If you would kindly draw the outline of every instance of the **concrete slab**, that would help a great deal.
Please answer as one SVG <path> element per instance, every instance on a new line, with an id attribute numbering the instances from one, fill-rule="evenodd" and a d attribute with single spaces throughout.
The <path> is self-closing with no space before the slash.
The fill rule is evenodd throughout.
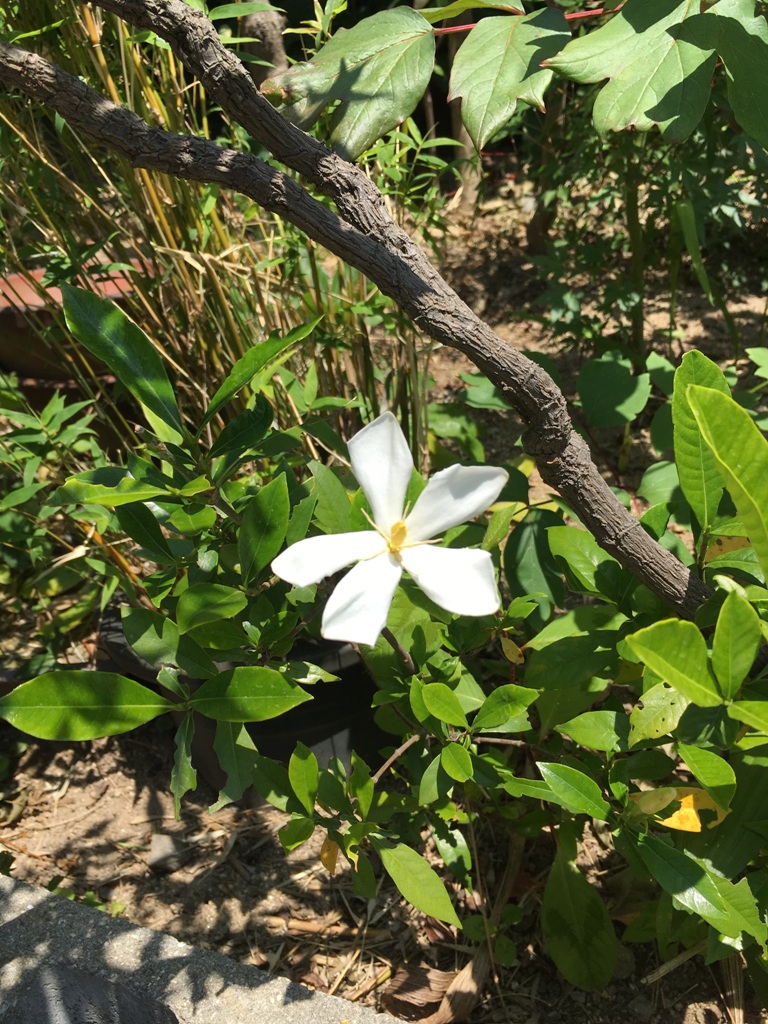
<path id="1" fill-rule="evenodd" d="M 191 947 L 159 932 L 141 928 L 15 880 L 0 875 L 0 1024 L 58 1024 L 59 1019 L 79 1024 L 128 1024 L 140 1010 L 146 1023 L 169 1019 L 166 1007 L 174 1013 L 180 1024 L 392 1024 L 394 1019 L 333 996 L 324 995 L 207 950 Z M 72 983 L 82 971 L 104 982 L 101 997 L 110 1008 L 99 1016 L 76 1009 L 76 1016 L 57 1017 L 51 1008 L 34 1006 L 30 1015 L 30 1001 L 39 992 L 63 991 L 70 967 Z M 136 1007 L 119 1011 L 132 991 L 136 997 Z"/>

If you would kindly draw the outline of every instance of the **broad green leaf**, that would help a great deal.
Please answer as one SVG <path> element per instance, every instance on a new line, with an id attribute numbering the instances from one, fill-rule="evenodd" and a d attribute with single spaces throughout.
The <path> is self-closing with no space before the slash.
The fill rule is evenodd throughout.
<path id="1" fill-rule="evenodd" d="M 189 503 L 173 512 L 168 519 L 168 526 L 173 528 L 177 532 L 186 536 L 194 536 L 209 530 L 216 524 L 218 517 L 215 510 L 212 506 L 193 503 Z"/>
<path id="2" fill-rule="evenodd" d="M 503 552 L 504 575 L 511 592 L 517 594 L 546 594 L 546 599 L 542 613 L 545 622 L 552 608 L 561 605 L 564 598 L 564 589 L 561 574 L 548 546 L 546 532 L 548 526 L 562 526 L 562 517 L 548 510 L 533 509 L 513 530 Z"/>
<path id="3" fill-rule="evenodd" d="M 239 457 L 257 448 L 268 432 L 274 415 L 272 408 L 263 396 L 257 395 L 256 408 L 247 410 L 229 421 L 216 439 L 209 452 L 211 459 L 229 454 Z"/>
<path id="4" fill-rule="evenodd" d="M 753 664 L 761 641 L 760 620 L 752 605 L 733 590 L 727 595 L 719 614 L 714 637 L 712 652 L 712 665 L 724 698 L 733 699 L 739 691 Z"/>
<path id="5" fill-rule="evenodd" d="M 205 678 L 217 672 L 216 665 L 202 648 L 190 637 L 182 636 L 173 620 L 149 609 L 122 607 L 121 614 L 123 629 L 126 639 L 136 653 L 152 666 L 175 665 L 187 672 L 193 678 Z"/>
<path id="6" fill-rule="evenodd" d="M 446 866 L 456 879 L 470 891 L 472 891 L 471 871 L 472 867 L 472 856 L 466 838 L 458 828 L 450 829 L 438 818 L 433 818 L 433 838 L 436 847 Z M 465 917 L 463 924 L 467 926 Z M 464 932 L 467 936 L 466 926 Z"/>
<path id="7" fill-rule="evenodd" d="M 590 358 L 583 366 L 578 378 L 578 388 L 584 412 L 590 424 L 600 427 L 617 426 L 632 422 L 646 406 L 651 391 L 650 374 L 633 374 L 631 361 L 612 351 L 599 358 Z"/>
<path id="8" fill-rule="evenodd" d="M 454 18 L 470 9 L 491 9 L 508 10 L 517 14 L 523 15 L 523 4 L 518 0 L 453 0 L 442 7 L 420 9 L 418 13 L 432 24 Z"/>
<path id="9" fill-rule="evenodd" d="M 566 808 L 574 813 L 583 813 L 599 820 L 607 820 L 610 813 L 610 806 L 604 799 L 597 783 L 582 772 L 569 766 L 555 763 L 537 762 L 537 766 L 544 780 Z"/>
<path id="10" fill-rule="evenodd" d="M 724 376 L 718 366 L 696 349 L 686 353 L 676 373 L 672 403 L 675 460 L 682 490 L 702 529 L 707 532 L 714 521 L 723 491 L 723 480 L 714 457 L 703 437 L 688 400 L 687 391 L 689 385 L 696 384 L 715 389 L 730 396 L 730 390 Z"/>
<path id="11" fill-rule="evenodd" d="M 228 375 L 214 395 L 197 433 L 198 438 L 206 426 L 242 387 L 250 383 L 258 373 L 290 347 L 307 337 L 314 329 L 322 318 L 310 322 L 292 329 L 284 338 L 272 333 L 266 340 L 250 349 L 237 361 Z"/>
<path id="12" fill-rule="evenodd" d="M 174 813 L 177 820 L 180 818 L 182 797 L 188 792 L 197 788 L 197 773 L 192 764 L 192 756 L 191 751 L 194 732 L 194 719 L 192 713 L 187 713 L 183 718 L 175 734 L 174 760 L 171 773 L 170 788 L 174 801 Z"/>
<path id="13" fill-rule="evenodd" d="M 727 706 L 727 713 L 731 718 L 744 723 L 761 732 L 768 733 L 768 700 L 764 701 L 737 701 Z"/>
<path id="14" fill-rule="evenodd" d="M 418 802 L 420 806 L 427 806 L 443 801 L 453 788 L 453 781 L 447 774 L 442 766 L 441 760 L 441 754 L 437 754 L 424 771 L 419 783 Z"/>
<path id="15" fill-rule="evenodd" d="M 541 922 L 547 949 L 558 968 L 568 982 L 586 991 L 602 990 L 610 981 L 616 961 L 616 937 L 606 906 L 594 888 L 584 877 L 574 863 L 559 850 L 549 872 L 542 902 Z"/>
<path id="16" fill-rule="evenodd" d="M 717 18 L 719 27 L 718 52 L 726 69 L 728 98 L 737 121 L 746 132 L 768 150 L 768 121 L 765 116 L 768 105 L 768 85 L 764 71 L 768 60 L 768 29 L 763 12 L 758 10 L 753 0 L 721 0 L 707 13 Z"/>
<path id="17" fill-rule="evenodd" d="M 240 799 L 245 791 L 252 783 L 252 775 L 258 756 L 256 748 L 245 726 L 225 721 L 217 721 L 213 747 L 220 765 L 226 776 L 226 780 L 219 793 L 218 799 L 208 810 L 212 814 L 225 806 Z"/>
<path id="18" fill-rule="evenodd" d="M 458 743 L 448 743 L 441 749 L 440 760 L 442 768 L 451 779 L 460 782 L 465 782 L 473 776 L 473 768 L 471 756 L 464 746 Z"/>
<path id="19" fill-rule="evenodd" d="M 41 739 L 81 741 L 120 734 L 131 730 L 172 709 L 176 705 L 141 684 L 115 673 L 72 670 L 56 670 L 41 675 L 16 687 L 0 700 L 0 717 L 21 731 Z"/>
<path id="20" fill-rule="evenodd" d="M 349 494 L 337 475 L 328 467 L 314 461 L 309 464 L 314 480 L 311 494 L 317 499 L 314 510 L 315 521 L 324 533 L 339 533 L 348 532 L 351 527 L 351 507 Z"/>
<path id="21" fill-rule="evenodd" d="M 233 669 L 219 674 L 202 685 L 189 701 L 189 706 L 207 716 L 220 721 L 239 722 L 257 722 L 274 718 L 311 699 L 311 695 L 272 669 L 248 666 Z"/>
<path id="22" fill-rule="evenodd" d="M 70 477 L 52 496 L 51 503 L 101 504 L 112 507 L 145 501 L 167 494 L 167 486 L 162 484 L 137 480 L 127 474 L 125 469 L 118 467 L 105 467 L 100 469 L 83 472 Z"/>
<path id="23" fill-rule="evenodd" d="M 421 687 L 420 692 L 423 702 L 430 715 L 447 724 L 466 728 L 468 724 L 466 716 L 456 695 L 450 687 L 442 683 L 430 683 Z"/>
<path id="24" fill-rule="evenodd" d="M 539 691 L 531 688 L 511 684 L 507 684 L 494 689 L 486 699 L 477 713 L 472 723 L 472 731 L 493 731 L 503 726 L 507 723 L 523 714 L 539 695 Z"/>
<path id="25" fill-rule="evenodd" d="M 628 636 L 626 641 L 633 653 L 658 676 L 671 685 L 686 698 L 701 707 L 714 707 L 724 703 L 710 668 L 706 644 L 700 631 L 693 623 L 676 619 L 666 619 Z"/>
<path id="26" fill-rule="evenodd" d="M 635 706 L 630 715 L 630 724 L 629 745 L 635 746 L 649 739 L 656 739 L 669 734 L 676 728 L 688 704 L 687 700 L 678 692 L 666 683 L 659 683 L 648 690 L 641 696 L 642 706 Z"/>
<path id="27" fill-rule="evenodd" d="M 349 795 L 357 801 L 357 810 L 360 817 L 364 819 L 368 816 L 375 791 L 375 784 L 370 774 L 370 770 L 365 762 L 353 751 L 351 755 L 352 772 L 349 778 Z"/>
<path id="28" fill-rule="evenodd" d="M 721 474 L 753 546 L 764 574 L 768 573 L 768 443 L 748 413 L 731 398 L 709 388 L 690 386 L 686 395 L 703 436 L 714 456 Z"/>
<path id="29" fill-rule="evenodd" d="M 615 632 L 600 630 L 589 634 L 576 636 L 567 636 L 539 650 L 534 649 L 528 658 L 526 670 L 526 683 L 543 691 L 575 688 L 584 684 L 594 677 L 608 678 L 617 673 L 620 659 L 616 649 L 617 636 Z"/>
<path id="30" fill-rule="evenodd" d="M 279 11 L 283 9 L 263 0 L 244 0 L 244 2 L 232 3 L 219 6 L 209 12 L 208 15 L 209 20 L 213 21 L 228 18 L 236 18 L 255 13 Z"/>
<path id="31" fill-rule="evenodd" d="M 317 759 L 311 750 L 304 744 L 299 742 L 289 760 L 288 775 L 293 791 L 307 813 L 313 814 L 318 789 L 319 775 Z"/>
<path id="32" fill-rule="evenodd" d="M 679 905 L 700 917 L 722 934 L 736 938 L 745 930 L 756 937 L 765 935 L 765 928 L 756 914 L 753 920 L 744 914 L 743 891 L 735 892 L 736 887 L 725 879 L 716 878 L 705 869 L 703 865 L 685 853 L 670 846 L 651 833 L 637 837 L 637 848 L 648 870 L 664 891 L 670 894 Z"/>
<path id="33" fill-rule="evenodd" d="M 62 283 L 65 317 L 69 328 L 80 343 L 112 370 L 120 384 L 126 388 L 142 406 L 150 419 L 150 424 L 162 441 L 177 443 L 183 439 L 183 428 L 174 392 L 161 357 L 145 333 L 112 302 L 87 291 Z"/>
<path id="34" fill-rule="evenodd" d="M 233 618 L 247 606 L 248 602 L 246 595 L 232 587 L 211 583 L 201 583 L 192 585 L 182 593 L 178 601 L 176 616 L 180 633 L 186 633 L 199 626 Z"/>
<path id="35" fill-rule="evenodd" d="M 608 79 L 596 100 L 593 113 L 594 125 L 601 134 L 630 128 L 646 132 L 656 124 L 667 142 L 675 142 L 687 138 L 700 121 L 708 101 L 715 62 L 714 25 L 709 25 L 698 0 L 629 0 L 604 26 L 572 40 L 547 66 L 581 83 L 595 83 Z"/>
<path id="36" fill-rule="evenodd" d="M 339 101 L 331 119 L 331 144 L 347 159 L 354 159 L 409 116 L 423 95 L 432 73 L 434 62 L 434 34 L 424 18 L 408 7 L 380 12 L 359 22 L 351 29 L 338 31 L 308 63 L 300 63 L 264 83 L 261 90 L 268 96 L 276 96 L 284 101 L 281 111 L 289 120 L 305 129 L 314 124 L 329 103 Z"/>
<path id="37" fill-rule="evenodd" d="M 285 851 L 289 852 L 306 842 L 313 834 L 315 827 L 314 819 L 296 813 L 278 832 L 278 836 Z"/>
<path id="38" fill-rule="evenodd" d="M 439 877 L 422 857 L 411 848 L 403 844 L 390 845 L 372 836 L 371 843 L 379 854 L 385 871 L 389 874 L 397 889 L 410 904 L 428 915 L 452 925 L 459 927 L 460 923 L 444 886 Z"/>
<path id="39" fill-rule="evenodd" d="M 629 734 L 629 718 L 625 713 L 617 711 L 598 710 L 586 712 L 566 722 L 556 726 L 556 731 L 568 736 L 580 746 L 588 747 L 592 749 L 609 753 L 619 750 L 626 750 Z"/>
<path id="40" fill-rule="evenodd" d="M 269 758 L 257 755 L 252 774 L 253 785 L 259 794 L 273 806 L 282 811 L 289 811 L 295 813 L 301 813 L 301 806 L 294 794 L 289 781 L 287 769 L 282 765 Z"/>
<path id="41" fill-rule="evenodd" d="M 679 753 L 696 779 L 718 805 L 724 809 L 728 809 L 736 789 L 736 777 L 733 769 L 730 764 L 711 750 L 679 743 L 678 748 Z"/>
<path id="42" fill-rule="evenodd" d="M 569 526 L 557 526 L 547 530 L 548 543 L 553 556 L 564 563 L 571 589 L 578 589 L 605 597 L 617 603 L 634 585 L 633 578 L 623 570 L 617 561 L 600 548 L 592 536 L 584 530 Z"/>
<path id="43" fill-rule="evenodd" d="M 286 474 L 280 474 L 255 494 L 246 504 L 238 534 L 238 546 L 243 582 L 247 587 L 279 552 L 286 534 L 290 510 L 290 502 Z"/>
<path id="44" fill-rule="evenodd" d="M 503 784 L 503 789 L 514 797 L 526 796 L 538 801 L 546 801 L 554 803 L 560 806 L 565 806 L 563 799 L 553 791 L 546 781 L 521 778 L 507 778 Z"/>
<path id="45" fill-rule="evenodd" d="M 121 528 L 131 539 L 135 541 L 159 564 L 173 564 L 175 560 L 166 540 L 155 517 L 142 502 L 130 502 L 116 509 L 115 516 Z"/>
<path id="46" fill-rule="evenodd" d="M 551 7 L 522 17 L 487 17 L 480 21 L 465 38 L 453 61 L 450 84 L 450 99 L 462 98 L 462 119 L 477 149 L 481 149 L 491 137 L 507 125 L 514 113 L 519 100 L 544 110 L 544 93 L 552 78 L 552 71 L 540 66 L 543 61 L 559 52 L 572 36 L 562 13 Z"/>
<path id="47" fill-rule="evenodd" d="M 484 551 L 491 551 L 497 547 L 506 539 L 510 532 L 512 520 L 519 511 L 518 503 L 512 503 L 494 511 L 491 517 L 481 546 Z"/>

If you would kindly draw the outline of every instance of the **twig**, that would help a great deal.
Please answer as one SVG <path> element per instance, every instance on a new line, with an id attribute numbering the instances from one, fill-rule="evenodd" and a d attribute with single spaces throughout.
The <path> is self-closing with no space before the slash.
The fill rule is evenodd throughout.
<path id="1" fill-rule="evenodd" d="M 418 670 L 410 654 L 400 643 L 388 627 L 385 626 L 382 631 L 382 635 L 387 641 L 400 658 L 407 672 L 411 675 L 416 675 Z"/>
<path id="2" fill-rule="evenodd" d="M 415 733 L 396 749 L 372 777 L 373 783 L 378 783 L 387 770 L 397 761 L 402 754 L 419 740 L 424 738 L 422 733 Z"/>

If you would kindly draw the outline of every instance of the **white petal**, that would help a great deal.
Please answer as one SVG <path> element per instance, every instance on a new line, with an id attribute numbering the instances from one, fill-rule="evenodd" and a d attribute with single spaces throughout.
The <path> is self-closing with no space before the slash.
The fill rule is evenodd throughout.
<path id="1" fill-rule="evenodd" d="M 488 552 L 472 549 L 456 549 L 439 547 L 422 544 L 412 548 L 405 548 L 400 553 L 403 566 L 428 597 L 445 610 L 458 614 L 478 616 L 495 613 L 500 605 L 500 598 L 496 584 L 491 556 Z"/>
<path id="2" fill-rule="evenodd" d="M 321 634 L 328 639 L 373 645 L 385 624 L 394 593 L 403 572 L 397 559 L 388 552 L 367 561 L 359 562 L 337 585 L 327 603 L 323 614 Z"/>
<path id="3" fill-rule="evenodd" d="M 299 586 L 306 586 L 334 573 L 357 560 L 370 558 L 386 548 L 386 543 L 376 531 L 360 531 L 356 532 L 310 537 L 292 545 L 274 559 L 271 565 L 273 572 L 286 581 Z"/>
<path id="4" fill-rule="evenodd" d="M 508 478 L 506 471 L 500 468 L 452 466 L 433 475 L 406 520 L 409 541 L 419 541 L 431 538 L 478 515 L 494 503 Z"/>
<path id="5" fill-rule="evenodd" d="M 351 438 L 348 445 L 352 469 L 370 504 L 376 524 L 387 531 L 398 521 L 402 519 L 406 492 L 413 470 L 413 461 L 404 435 L 395 417 L 386 411 Z"/>

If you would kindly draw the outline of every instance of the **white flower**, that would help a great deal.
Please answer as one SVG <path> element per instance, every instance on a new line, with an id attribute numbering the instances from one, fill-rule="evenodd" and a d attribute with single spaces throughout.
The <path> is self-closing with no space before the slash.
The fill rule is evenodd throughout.
<path id="1" fill-rule="evenodd" d="M 353 562 L 357 563 L 334 590 L 325 607 L 321 632 L 325 638 L 372 645 L 385 625 L 390 605 L 404 569 L 435 604 L 453 613 L 478 616 L 494 613 L 500 604 L 490 553 L 478 550 L 437 547 L 433 537 L 483 512 L 496 500 L 509 475 L 502 468 L 453 466 L 432 476 L 410 512 L 403 505 L 414 467 L 407 442 L 394 416 L 387 411 L 356 434 L 348 444 L 352 469 L 371 506 L 374 530 L 311 537 L 292 545 L 271 563 L 274 573 L 297 587 L 316 583 Z"/>

